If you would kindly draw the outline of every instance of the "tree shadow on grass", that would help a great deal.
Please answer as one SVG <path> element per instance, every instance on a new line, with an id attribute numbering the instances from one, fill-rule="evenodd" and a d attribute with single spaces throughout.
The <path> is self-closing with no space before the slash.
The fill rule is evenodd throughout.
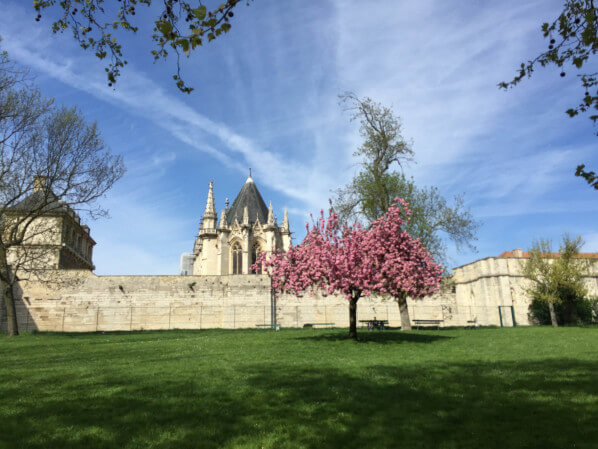
<path id="1" fill-rule="evenodd" d="M 358 332 L 357 343 L 371 343 L 388 344 L 411 343 L 431 343 L 442 340 L 455 338 L 450 336 L 442 335 L 411 333 L 396 331 L 380 331 L 376 330 L 372 331 L 363 330 Z M 325 333 L 318 333 L 308 334 L 313 331 L 307 330 L 305 335 L 296 338 L 299 340 L 326 341 L 346 341 L 350 340 L 348 336 L 348 329 L 331 331 Z"/>
<path id="2" fill-rule="evenodd" d="M 0 407 L 0 447 L 42 449 L 162 448 L 167 449 L 240 447 L 289 448 L 481 448 L 595 448 L 598 440 L 598 362 L 563 359 L 490 363 L 431 363 L 423 365 L 372 366 L 358 369 L 318 368 L 292 364 L 247 364 L 213 378 L 182 376 L 163 365 L 163 371 L 150 376 L 128 371 L 118 375 L 98 374 L 82 380 L 74 374 L 61 385 L 47 386 L 45 391 L 26 391 L 4 382 L 0 386 L 3 403 L 14 405 L 10 414 Z"/>

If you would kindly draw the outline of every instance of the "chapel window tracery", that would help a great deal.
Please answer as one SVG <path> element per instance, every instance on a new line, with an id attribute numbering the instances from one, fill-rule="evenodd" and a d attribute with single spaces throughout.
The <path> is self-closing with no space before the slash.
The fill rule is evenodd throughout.
<path id="1" fill-rule="evenodd" d="M 232 250 L 232 274 L 242 274 L 242 247 L 238 242 L 233 245 Z"/>

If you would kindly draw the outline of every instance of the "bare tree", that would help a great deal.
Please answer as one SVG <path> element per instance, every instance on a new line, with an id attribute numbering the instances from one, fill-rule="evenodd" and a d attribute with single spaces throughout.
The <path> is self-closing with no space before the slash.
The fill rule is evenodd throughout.
<path id="1" fill-rule="evenodd" d="M 465 248 L 475 251 L 474 241 L 479 224 L 474 218 L 461 195 L 456 195 L 451 203 L 444 198 L 436 187 L 421 187 L 416 185 L 413 179 L 405 176 L 402 169 L 405 164 L 413 160 L 414 153 L 411 144 L 402 135 L 402 129 L 400 120 L 391 109 L 376 102 L 369 98 L 360 98 L 352 93 L 346 93 L 340 96 L 342 106 L 352 114 L 351 119 L 360 121 L 360 133 L 364 140 L 353 155 L 360 159 L 361 170 L 355 175 L 349 184 L 335 191 L 334 207 L 343 222 L 360 221 L 372 222 L 387 212 L 395 197 L 403 198 L 408 202 L 412 211 L 411 219 L 406 225 L 406 229 L 413 237 L 418 238 L 438 262 L 447 263 L 445 237 L 452 241 L 458 250 Z"/>
<path id="2" fill-rule="evenodd" d="M 11 63 L 4 51 L 0 56 L 0 283 L 7 314 L 9 335 L 19 335 L 15 303 L 15 289 L 19 280 L 34 275 L 39 279 L 47 279 L 50 272 L 59 266 L 54 248 L 61 245 L 57 238 L 63 231 L 51 217 L 69 216 L 80 225 L 77 212 L 87 212 L 93 217 L 107 214 L 96 202 L 125 173 L 121 157 L 112 155 L 105 145 L 95 124 L 86 123 L 77 108 L 55 107 L 52 100 L 44 99 L 37 88 L 25 79 L 24 73 Z"/>
<path id="3" fill-rule="evenodd" d="M 364 141 L 352 155 L 360 159 L 363 170 L 355 179 L 353 184 L 337 191 L 338 198 L 335 204 L 335 208 L 342 217 L 348 218 L 354 215 L 356 210 L 366 215 L 371 222 L 385 213 L 393 202 L 387 179 L 389 171 L 393 165 L 401 166 L 405 163 L 413 160 L 413 146 L 402 137 L 402 125 L 391 109 L 378 103 L 367 97 L 362 99 L 352 92 L 347 92 L 339 96 L 341 104 L 345 110 L 351 112 L 351 120 L 358 120 L 360 124 L 360 134 Z M 370 200 L 366 207 L 361 190 L 367 188 Z M 359 176 L 368 178 L 367 186 L 354 184 L 364 184 L 359 182 Z M 371 216 L 367 216 L 371 210 Z"/>

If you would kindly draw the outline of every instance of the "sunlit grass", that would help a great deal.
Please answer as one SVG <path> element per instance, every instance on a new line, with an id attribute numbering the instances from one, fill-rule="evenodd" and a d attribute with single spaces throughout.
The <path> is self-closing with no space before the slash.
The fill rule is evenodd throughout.
<path id="1" fill-rule="evenodd" d="M 347 330 L 214 331 L 180 331 L 98 334 L 31 334 L 11 339 L 0 336 L 0 447 L 5 448 L 278 448 L 574 448 L 598 448 L 598 328 L 536 328 L 363 332 L 358 343 L 346 339 Z"/>

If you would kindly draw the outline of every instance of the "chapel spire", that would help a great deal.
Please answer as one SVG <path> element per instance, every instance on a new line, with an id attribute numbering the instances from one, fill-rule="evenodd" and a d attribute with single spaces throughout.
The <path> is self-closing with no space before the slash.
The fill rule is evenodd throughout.
<path id="1" fill-rule="evenodd" d="M 214 229 L 216 225 L 217 216 L 213 191 L 213 181 L 210 181 L 208 194 L 205 211 L 203 215 L 203 228 L 208 229 Z"/>
<path id="2" fill-rule="evenodd" d="M 275 223 L 275 221 L 273 213 L 273 209 L 271 201 L 270 200 L 268 212 L 267 223 L 269 225 L 274 225 Z"/>
<path id="3" fill-rule="evenodd" d="M 288 231 L 289 231 L 289 221 L 287 208 L 285 206 L 284 212 L 284 216 L 283 221 L 281 225 L 281 230 Z"/>
<path id="4" fill-rule="evenodd" d="M 224 209 L 223 209 L 221 213 L 219 225 L 219 229 L 226 229 L 227 225 L 227 210 L 228 208 Z"/>

